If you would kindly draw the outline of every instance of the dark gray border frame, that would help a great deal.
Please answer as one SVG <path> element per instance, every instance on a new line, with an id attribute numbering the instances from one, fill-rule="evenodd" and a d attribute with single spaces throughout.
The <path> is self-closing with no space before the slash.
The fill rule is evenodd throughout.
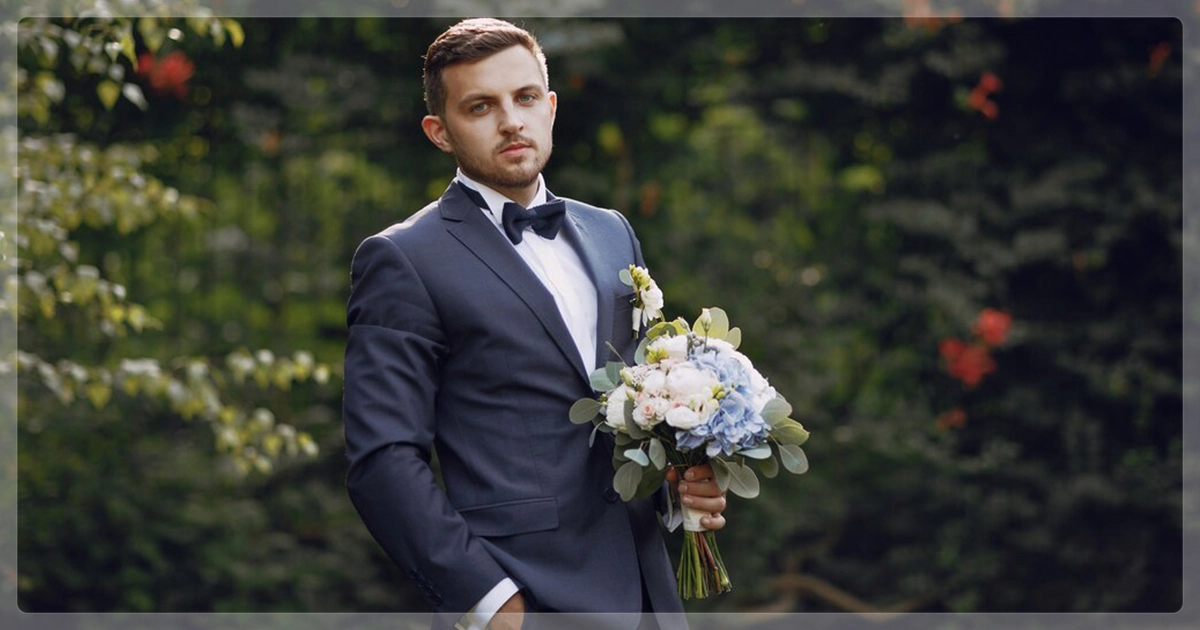
<path id="1" fill-rule="evenodd" d="M 694 630 L 725 628 L 844 628 L 931 629 L 1052 628 L 1064 630 L 1102 628 L 1146 628 L 1179 629 L 1200 627 L 1200 610 L 1192 600 L 1197 572 L 1197 533 L 1200 529 L 1200 500 L 1196 493 L 1200 472 L 1197 400 L 1200 387 L 1197 352 L 1200 329 L 1200 313 L 1193 307 L 1200 302 L 1200 231 L 1195 200 L 1200 187 L 1196 156 L 1200 141 L 1194 121 L 1200 120 L 1197 80 L 1200 58 L 1194 35 L 1200 16 L 1200 0 L 1011 0 L 1018 17 L 1174 17 L 1183 23 L 1184 86 L 1183 293 L 1184 324 L 1181 336 L 1184 382 L 1184 510 L 1184 605 L 1173 614 L 1097 613 L 1046 614 L 954 613 L 938 614 L 918 613 L 875 617 L 849 614 L 688 614 L 687 619 Z M 368 0 L 349 4 L 335 0 L 208 0 L 202 4 L 228 17 L 464 17 L 472 15 L 520 17 L 901 17 L 902 0 L 507 0 Z M 14 576 L 0 575 L 0 628 L 73 628 L 134 630 L 144 628 L 282 628 L 301 630 L 312 628 L 429 628 L 430 614 L 304 614 L 300 613 L 190 614 L 26 614 L 17 609 Z M 16 374 L 0 375 L 0 570 L 16 566 Z M 16 96 L 6 90 L 13 77 L 3 77 L 0 110 L 0 194 L 12 200 L 0 209 L 8 226 L 15 214 Z M 16 7 L 0 7 L 0 22 L 6 30 L 23 16 L 67 14 L 76 3 L 69 0 L 33 0 Z M 930 0 L 935 11 L 953 6 L 965 17 L 997 17 L 997 0 Z M 0 320 L 0 355 L 8 356 L 16 347 L 16 330 L 11 319 Z M 115 12 L 142 14 L 141 1 L 106 0 Z M 15 38 L 5 38 L 0 59 L 15 54 Z M 545 618 L 554 626 L 573 627 L 566 619 Z"/>

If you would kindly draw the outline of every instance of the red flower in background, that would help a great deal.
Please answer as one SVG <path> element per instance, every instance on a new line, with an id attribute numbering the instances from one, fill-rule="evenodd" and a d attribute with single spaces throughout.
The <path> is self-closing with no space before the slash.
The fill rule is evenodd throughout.
<path id="1" fill-rule="evenodd" d="M 939 345 L 939 352 L 946 362 L 946 370 L 953 377 L 960 380 L 969 388 L 976 387 L 985 375 L 994 371 L 996 367 L 995 361 L 991 357 L 986 346 L 975 344 L 968 344 L 956 338 L 949 338 L 941 341 Z"/>
<path id="2" fill-rule="evenodd" d="M 980 112 L 991 121 L 998 117 L 998 106 L 988 98 L 990 94 L 1001 90 L 1003 85 L 1000 79 L 993 72 L 985 71 L 981 76 L 977 84 L 970 93 L 967 100 L 968 106 Z"/>
<path id="3" fill-rule="evenodd" d="M 989 346 L 997 346 L 1004 343 L 1012 323 L 1012 318 L 1010 314 L 996 309 L 985 308 L 980 314 L 973 326 L 973 332 Z"/>
<path id="4" fill-rule="evenodd" d="M 965 411 L 960 407 L 954 407 L 954 408 L 939 415 L 936 421 L 936 428 L 943 431 L 952 428 L 960 428 L 964 426 L 967 418 Z"/>
<path id="5" fill-rule="evenodd" d="M 194 64 L 183 52 L 176 50 L 159 59 L 147 52 L 139 56 L 137 74 L 146 78 L 152 90 L 159 94 L 172 94 L 178 98 L 183 98 L 188 92 L 187 82 L 194 73 Z"/>

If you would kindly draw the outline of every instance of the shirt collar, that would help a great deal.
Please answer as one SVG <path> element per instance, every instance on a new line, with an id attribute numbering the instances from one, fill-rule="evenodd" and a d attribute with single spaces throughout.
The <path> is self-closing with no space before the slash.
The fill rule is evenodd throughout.
<path id="1" fill-rule="evenodd" d="M 463 185 L 479 193 L 488 206 L 485 213 L 495 225 L 500 225 L 504 204 L 508 202 L 517 203 L 511 199 L 487 186 L 473 180 L 464 174 L 459 168 L 456 173 L 456 179 Z M 544 204 L 547 200 L 547 193 L 542 175 L 538 174 L 538 187 L 528 207 L 532 207 Z"/>

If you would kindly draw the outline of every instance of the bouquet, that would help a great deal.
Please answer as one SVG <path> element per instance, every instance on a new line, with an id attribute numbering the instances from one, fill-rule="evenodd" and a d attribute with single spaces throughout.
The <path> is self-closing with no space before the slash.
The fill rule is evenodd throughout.
<path id="1" fill-rule="evenodd" d="M 662 293 L 644 268 L 633 266 L 621 272 L 620 279 L 635 290 L 633 328 L 635 337 L 643 326 L 649 325 L 630 366 L 621 361 L 611 362 L 591 374 L 591 385 L 601 395 L 577 401 L 570 410 L 571 422 L 594 424 L 592 440 L 597 432 L 614 434 L 614 487 L 624 501 L 651 496 L 662 489 L 669 468 L 683 469 L 705 463 L 711 464 L 719 488 L 745 498 L 757 497 L 760 488 L 755 469 L 770 479 L 777 475 L 780 465 L 793 474 L 804 474 L 809 464 L 801 447 L 809 433 L 789 415 L 793 409 L 738 349 L 742 335 L 738 328 L 730 328 L 727 314 L 719 308 L 705 308 L 692 326 L 684 320 L 662 321 Z M 713 533 L 700 526 L 701 513 L 682 505 L 684 540 L 677 575 L 681 598 L 702 598 L 732 589 Z M 669 521 L 675 509 L 676 496 L 668 496 Z"/>

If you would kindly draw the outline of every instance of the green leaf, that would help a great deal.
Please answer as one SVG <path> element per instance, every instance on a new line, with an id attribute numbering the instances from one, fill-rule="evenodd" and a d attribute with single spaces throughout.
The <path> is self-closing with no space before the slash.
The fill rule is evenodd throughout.
<path id="1" fill-rule="evenodd" d="M 785 444 L 779 447 L 779 453 L 781 462 L 784 468 L 790 472 L 797 475 L 806 473 L 809 467 L 806 455 L 800 447 L 795 445 Z"/>
<path id="2" fill-rule="evenodd" d="M 810 434 L 797 422 L 789 418 L 785 418 L 774 425 L 770 432 L 771 437 L 775 439 L 782 445 L 788 444 L 798 446 L 806 442 Z"/>
<path id="3" fill-rule="evenodd" d="M 590 422 L 598 416 L 601 408 L 600 403 L 594 399 L 588 398 L 584 398 L 575 402 L 570 409 L 569 416 L 571 422 L 577 424 L 582 424 Z"/>
<path id="4" fill-rule="evenodd" d="M 646 349 L 650 342 L 649 337 L 642 339 L 635 352 L 634 359 L 635 364 L 640 365 L 644 365 L 646 362 Z"/>
<path id="5" fill-rule="evenodd" d="M 697 320 L 696 324 L 691 328 L 698 333 L 711 338 L 724 339 L 729 330 L 729 321 L 727 315 L 724 310 L 716 307 L 702 309 L 701 315 Z M 706 318 L 708 321 L 707 325 L 702 327 L 701 324 Z"/>
<path id="6" fill-rule="evenodd" d="M 600 392 L 606 392 L 615 388 L 618 385 L 610 379 L 606 368 L 599 368 L 590 373 L 590 384 L 593 390 Z"/>
<path id="7" fill-rule="evenodd" d="M 630 270 L 627 268 L 619 270 L 619 278 L 622 283 L 628 286 L 633 287 L 633 279 Z"/>
<path id="8" fill-rule="evenodd" d="M 110 399 L 112 391 L 110 386 L 102 382 L 97 381 L 93 381 L 86 384 L 85 391 L 87 397 L 94 407 L 98 409 L 104 407 Z"/>
<path id="9" fill-rule="evenodd" d="M 240 23 L 233 19 L 225 18 L 221 22 L 229 34 L 230 40 L 235 48 L 240 48 L 245 40 L 244 31 Z"/>
<path id="10" fill-rule="evenodd" d="M 633 438 L 624 432 L 614 431 L 614 437 L 616 446 L 624 446 L 629 444 L 633 442 Z"/>
<path id="11" fill-rule="evenodd" d="M 728 342 L 735 350 L 739 347 L 742 340 L 742 334 L 740 328 L 734 327 L 733 326 L 725 336 L 725 341 Z"/>
<path id="12" fill-rule="evenodd" d="M 102 103 L 107 110 L 111 110 L 119 97 L 121 92 L 121 87 L 115 81 L 109 80 L 103 80 L 97 87 L 97 93 Z"/>
<path id="13" fill-rule="evenodd" d="M 714 472 L 714 476 L 721 491 L 727 491 L 731 482 L 730 465 L 724 460 L 714 457 L 709 460 L 709 463 Z"/>
<path id="14" fill-rule="evenodd" d="M 730 479 L 729 484 L 729 491 L 741 497 L 750 499 L 758 496 L 760 491 L 760 486 L 759 481 L 753 470 L 748 466 L 740 464 L 736 462 L 729 462 Z"/>
<path id="15" fill-rule="evenodd" d="M 121 50 L 120 51 L 130 62 L 132 64 L 136 66 L 136 56 L 135 43 L 131 31 L 126 31 L 120 39 Z"/>
<path id="16" fill-rule="evenodd" d="M 652 468 L 642 468 L 642 477 L 634 494 L 634 498 L 644 498 L 652 496 L 662 488 L 665 481 L 666 470 L 659 471 Z"/>
<path id="17" fill-rule="evenodd" d="M 613 484 L 614 488 L 619 494 L 624 501 L 630 501 L 635 495 L 643 474 L 643 468 L 634 461 L 630 461 L 625 463 L 616 471 Z"/>
<path id="18" fill-rule="evenodd" d="M 159 25 L 158 18 L 154 17 L 142 17 L 138 19 L 137 27 L 142 39 L 146 46 L 152 53 L 156 53 L 165 39 L 165 32 Z"/>
<path id="19" fill-rule="evenodd" d="M 737 455 L 758 460 L 765 459 L 771 456 L 772 452 L 768 443 L 755 448 L 737 452 Z"/>
<path id="20" fill-rule="evenodd" d="M 627 399 L 625 403 L 624 412 L 624 419 L 627 431 L 632 439 L 641 441 L 649 435 L 636 424 L 632 417 L 632 413 L 635 402 L 631 399 Z"/>
<path id="21" fill-rule="evenodd" d="M 601 431 L 601 427 L 606 426 L 602 424 L 596 424 L 591 432 L 590 431 L 588 444 L 591 449 L 594 445 L 595 438 L 597 433 Z"/>
<path id="22" fill-rule="evenodd" d="M 611 382 L 615 384 L 621 384 L 623 381 L 620 374 L 621 371 L 625 366 L 622 362 L 610 361 L 605 366 L 606 375 Z"/>
<path id="23" fill-rule="evenodd" d="M 624 450 L 624 456 L 630 460 L 637 463 L 642 467 L 646 467 L 650 465 L 650 461 L 645 452 L 638 448 Z"/>
<path id="24" fill-rule="evenodd" d="M 650 441 L 649 448 L 649 459 L 654 465 L 656 469 L 662 470 L 666 465 L 666 453 L 660 439 L 654 438 Z"/>
<path id="25" fill-rule="evenodd" d="M 780 397 L 776 397 L 768 402 L 764 407 L 761 412 L 762 417 L 770 426 L 775 427 L 779 422 L 788 418 L 792 411 L 792 408 L 786 400 Z"/>
<path id="26" fill-rule="evenodd" d="M 771 479 L 777 477 L 779 470 L 779 465 L 778 461 L 773 455 L 764 459 L 756 460 L 753 462 L 755 466 L 766 478 Z"/>

